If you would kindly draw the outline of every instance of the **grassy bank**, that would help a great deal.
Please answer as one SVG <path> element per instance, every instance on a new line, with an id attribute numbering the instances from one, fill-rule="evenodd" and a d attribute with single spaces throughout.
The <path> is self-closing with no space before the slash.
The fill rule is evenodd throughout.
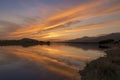
<path id="1" fill-rule="evenodd" d="M 80 75 L 82 76 L 82 80 L 120 80 L 120 48 L 115 48 L 105 51 L 107 54 L 107 56 L 106 57 L 102 57 L 96 60 L 91 62 L 92 63 L 87 64 L 87 65 L 83 71 L 80 71 Z"/>

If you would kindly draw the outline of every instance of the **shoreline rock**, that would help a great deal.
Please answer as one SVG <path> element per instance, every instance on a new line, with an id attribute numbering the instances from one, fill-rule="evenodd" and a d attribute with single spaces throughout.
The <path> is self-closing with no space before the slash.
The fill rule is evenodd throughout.
<path id="1" fill-rule="evenodd" d="M 120 80 L 120 48 L 116 47 L 116 48 L 109 49 L 106 51 L 104 51 L 108 54 L 104 57 L 102 57 L 98 59 L 93 61 L 86 65 L 87 66 L 83 69 L 85 70 L 79 71 L 79 72 L 82 77 L 81 80 Z"/>

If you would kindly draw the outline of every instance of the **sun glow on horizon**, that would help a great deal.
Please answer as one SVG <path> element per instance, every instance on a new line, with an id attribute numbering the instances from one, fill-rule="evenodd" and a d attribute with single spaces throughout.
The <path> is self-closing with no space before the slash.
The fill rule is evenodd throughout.
<path id="1" fill-rule="evenodd" d="M 92 0 L 85 3 L 84 4 L 71 6 L 67 9 L 54 8 L 53 6 L 47 5 L 46 7 L 42 6 L 42 9 L 40 6 L 40 10 L 46 13 L 43 13 L 45 17 L 46 16 L 44 19 L 37 18 L 38 20 L 35 19 L 31 20 L 29 18 L 27 19 L 31 21 L 28 21 L 27 25 L 23 25 L 23 26 L 18 28 L 13 31 L 11 30 L 5 37 L 3 33 L 3 36 L 1 37 L 9 39 L 14 39 L 25 38 L 25 37 L 37 39 L 44 40 L 65 40 L 69 39 L 78 38 L 85 36 L 87 36 L 105 34 L 116 32 L 120 32 L 120 25 L 120 4 L 119 0 L 111 0 L 111 2 L 108 0 Z M 40 14 L 40 11 L 36 12 L 39 15 L 36 15 L 42 17 L 44 16 Z M 94 30 L 96 30 L 100 33 L 94 33 L 97 31 Z M 37 9 L 39 10 L 39 6 Z M 52 13 L 50 12 L 53 11 Z M 17 26 L 16 24 L 15 26 Z M 44 10 L 45 9 L 47 10 Z M 113 28 L 115 29 L 112 29 Z M 110 31 L 107 31 L 108 30 Z"/>

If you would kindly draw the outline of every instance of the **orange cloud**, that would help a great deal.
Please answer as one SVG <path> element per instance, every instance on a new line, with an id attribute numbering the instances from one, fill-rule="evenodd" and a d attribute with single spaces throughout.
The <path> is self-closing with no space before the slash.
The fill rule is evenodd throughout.
<path id="1" fill-rule="evenodd" d="M 76 22 L 77 20 L 84 21 L 88 19 L 91 19 L 91 21 L 93 17 L 96 18 L 100 16 L 104 16 L 109 15 L 115 13 L 119 13 L 120 11 L 120 7 L 118 3 L 116 3 L 110 6 L 104 8 L 104 7 L 102 6 L 107 5 L 113 2 L 118 1 L 116 0 L 112 0 L 110 3 L 109 0 L 92 0 L 92 1 L 86 4 L 75 7 L 66 11 L 63 11 L 59 13 L 55 14 L 50 17 L 46 19 L 42 22 L 38 22 L 40 21 L 34 23 L 29 26 L 24 27 L 17 30 L 9 35 L 11 37 L 21 38 L 23 37 L 38 38 L 39 36 L 39 39 L 44 39 L 59 38 L 59 37 L 65 35 L 69 35 L 64 33 L 68 33 L 82 30 L 87 30 L 100 27 L 100 26 L 104 26 L 109 24 L 110 23 L 106 23 L 100 24 L 102 23 L 96 22 L 99 24 L 95 24 L 91 23 L 91 25 L 86 24 L 85 26 L 81 26 L 76 28 L 77 27 L 74 27 L 77 24 L 74 24 L 70 25 L 71 26 L 73 26 L 72 28 L 70 27 L 70 29 L 68 24 L 68 23 L 72 22 Z M 50 32 L 53 31 L 55 32 Z M 67 25 L 66 26 L 63 25 Z M 67 29 L 69 30 L 66 30 Z"/>
<path id="2" fill-rule="evenodd" d="M 114 24 L 115 25 L 119 25 L 120 24 L 120 20 L 111 20 L 113 21 L 108 21 L 94 24 L 90 24 L 78 27 L 64 30 L 61 30 L 59 31 L 46 33 L 46 35 L 41 36 L 41 38 L 46 39 L 50 39 L 59 38 L 63 38 L 64 40 L 63 36 L 67 35 L 65 36 L 72 34 L 70 33 L 74 33 L 82 31 L 91 30 L 95 29 L 108 27 Z"/>

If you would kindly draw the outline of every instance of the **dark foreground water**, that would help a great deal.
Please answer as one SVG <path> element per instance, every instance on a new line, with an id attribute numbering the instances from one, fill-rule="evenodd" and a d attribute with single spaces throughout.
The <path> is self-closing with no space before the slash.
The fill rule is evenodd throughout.
<path id="1" fill-rule="evenodd" d="M 97 48 L 97 46 L 89 45 L 75 45 L 69 46 L 71 45 L 56 44 L 52 44 L 54 45 L 46 46 L 48 45 L 40 46 L 34 46 L 28 47 L 12 46 L 0 47 L 0 80 L 80 80 L 80 75 L 78 72 L 84 68 L 86 64 L 87 63 L 100 57 L 105 55 L 105 53 Z"/>

